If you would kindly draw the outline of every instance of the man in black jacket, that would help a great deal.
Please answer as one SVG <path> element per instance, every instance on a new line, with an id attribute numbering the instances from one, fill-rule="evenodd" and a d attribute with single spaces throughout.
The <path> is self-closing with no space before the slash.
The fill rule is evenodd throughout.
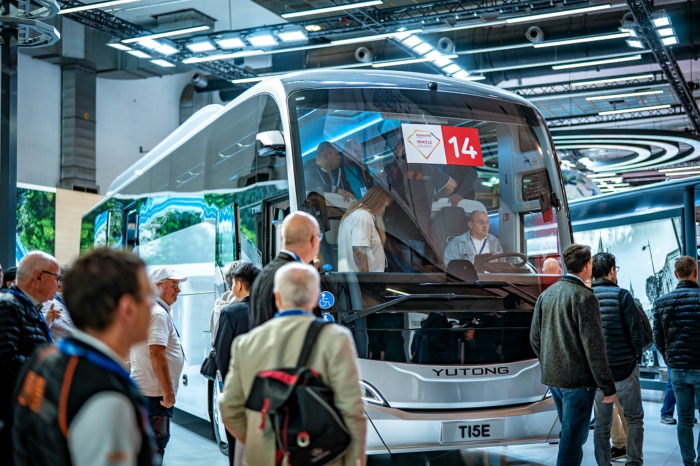
<path id="1" fill-rule="evenodd" d="M 155 463 L 153 439 L 141 394 L 123 364 L 133 344 L 146 340 L 151 318 L 151 290 L 144 263 L 133 254 L 102 247 L 83 256 L 66 275 L 64 290 L 65 301 L 77 329 L 58 344 L 58 348 L 47 347 L 33 357 L 25 368 L 18 389 L 14 414 L 15 424 L 14 432 L 15 458 L 18 465 L 50 466 L 69 465 L 78 466 L 151 465 Z M 66 409 L 54 409 L 61 405 Z"/>
<path id="2" fill-rule="evenodd" d="M 275 271 L 287 263 L 297 261 L 308 265 L 318 254 L 322 236 L 317 220 L 311 215 L 305 212 L 297 211 L 287 216 L 284 220 L 282 228 L 282 234 L 283 248 L 274 260 L 265 266 L 253 285 L 250 296 L 250 311 L 249 324 L 251 329 L 271 319 L 277 311 L 273 292 Z"/>
<path id="3" fill-rule="evenodd" d="M 231 347 L 234 340 L 238 336 L 248 332 L 249 328 L 249 296 L 252 285 L 260 273 L 260 269 L 250 262 L 242 261 L 231 272 L 232 281 L 231 290 L 237 301 L 221 310 L 219 326 L 214 346 L 215 356 L 217 367 L 223 379 L 227 376 L 231 355 Z M 235 438 L 226 429 L 226 437 L 229 445 L 228 454 L 229 464 L 233 466 L 235 457 Z"/>
<path id="4" fill-rule="evenodd" d="M 695 400 L 700 397 L 700 288 L 697 283 L 698 273 L 696 260 L 689 256 L 682 256 L 675 263 L 675 275 L 679 281 L 676 289 L 656 300 L 654 304 L 654 341 L 657 348 L 663 355 L 669 369 L 677 404 L 678 416 L 677 435 L 684 466 L 698 465 L 693 433 Z"/>
<path id="5" fill-rule="evenodd" d="M 3 424 L 0 434 L 0 463 L 4 466 L 13 465 L 12 436 L 12 394 L 22 365 L 38 347 L 50 344 L 52 340 L 48 325 L 44 319 L 41 310 L 43 303 L 53 298 L 57 285 L 61 278 L 59 265 L 54 257 L 42 252 L 31 252 L 22 259 L 17 270 L 16 285 L 11 285 L 6 293 L 0 295 L 0 371 L 3 375 L 3 381 L 0 385 L 0 420 Z"/>
<path id="6" fill-rule="evenodd" d="M 590 247 L 574 244 L 563 251 L 564 262 L 568 273 L 539 296 L 535 305 L 530 337 L 532 348 L 540 360 L 542 375 L 542 383 L 549 386 L 562 425 L 557 462 L 558 466 L 580 466 L 583 455 L 582 447 L 588 438 L 589 425 L 596 389 L 600 388 L 604 395 L 601 402 L 612 403 L 617 399 L 614 382 L 607 360 L 598 301 L 592 291 L 584 283 L 590 278 L 592 270 Z"/>
<path id="7" fill-rule="evenodd" d="M 644 413 L 642 403 L 638 364 L 644 342 L 644 333 L 639 313 L 631 294 L 617 285 L 617 270 L 615 256 L 609 253 L 598 253 L 593 258 L 593 278 L 592 289 L 599 302 L 606 352 L 619 400 L 627 425 L 627 437 L 626 452 L 619 451 L 614 446 L 612 453 L 610 445 L 610 432 L 612 423 L 613 405 L 602 403 L 603 393 L 598 389 L 595 400 L 596 422 L 594 438 L 595 454 L 598 465 L 605 466 L 609 465 L 613 456 L 620 458 L 627 454 L 627 465 L 642 465 L 641 457 L 643 442 L 643 421 Z"/>

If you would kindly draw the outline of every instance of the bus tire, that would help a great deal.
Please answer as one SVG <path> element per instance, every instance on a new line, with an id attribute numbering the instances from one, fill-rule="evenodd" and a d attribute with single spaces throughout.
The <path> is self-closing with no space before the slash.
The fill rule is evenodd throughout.
<path id="1" fill-rule="evenodd" d="M 212 440 L 215 441 L 223 455 L 228 456 L 229 450 L 229 445 L 228 445 L 223 424 L 220 419 L 220 413 L 218 404 L 219 390 L 218 391 L 220 375 L 218 376 L 216 381 L 208 381 L 207 387 L 208 397 L 208 408 L 210 423 Z"/>

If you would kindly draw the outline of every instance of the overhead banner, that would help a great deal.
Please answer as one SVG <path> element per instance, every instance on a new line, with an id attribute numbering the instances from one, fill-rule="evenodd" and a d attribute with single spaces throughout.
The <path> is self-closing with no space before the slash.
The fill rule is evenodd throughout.
<path id="1" fill-rule="evenodd" d="M 451 126 L 402 124 L 403 135 L 407 161 L 409 163 L 422 163 L 446 165 L 483 166 L 483 157 L 480 145 L 478 132 L 477 128 L 470 128 Z"/>

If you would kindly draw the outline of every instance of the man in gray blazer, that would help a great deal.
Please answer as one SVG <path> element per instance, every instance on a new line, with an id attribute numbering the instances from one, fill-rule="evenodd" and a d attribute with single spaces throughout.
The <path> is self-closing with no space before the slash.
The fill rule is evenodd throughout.
<path id="1" fill-rule="evenodd" d="M 281 267 L 275 274 L 274 294 L 279 311 L 273 319 L 234 340 L 231 355 L 231 361 L 220 404 L 223 422 L 238 441 L 245 445 L 244 464 L 248 466 L 271 466 L 275 464 L 275 437 L 270 422 L 262 422 L 261 413 L 245 408 L 256 374 L 261 371 L 295 366 L 307 332 L 313 320 L 313 312 L 320 290 L 320 278 L 317 271 L 310 265 L 294 262 Z M 345 454 L 332 465 L 353 466 L 365 464 L 365 453 L 366 419 L 361 398 L 356 350 L 350 331 L 341 325 L 325 325 L 318 336 L 307 365 L 317 372 L 334 393 L 334 402 L 351 434 L 351 443 Z"/>

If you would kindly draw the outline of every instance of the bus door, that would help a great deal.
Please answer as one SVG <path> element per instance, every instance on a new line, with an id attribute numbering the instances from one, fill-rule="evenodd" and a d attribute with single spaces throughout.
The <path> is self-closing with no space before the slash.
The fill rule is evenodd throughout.
<path id="1" fill-rule="evenodd" d="M 260 246 L 259 248 L 262 252 L 262 265 L 264 266 L 272 260 L 282 248 L 281 230 L 283 219 L 290 211 L 289 197 L 288 192 L 283 192 L 262 201 L 262 210 L 260 218 L 259 230 L 261 233 L 259 236 Z"/>

